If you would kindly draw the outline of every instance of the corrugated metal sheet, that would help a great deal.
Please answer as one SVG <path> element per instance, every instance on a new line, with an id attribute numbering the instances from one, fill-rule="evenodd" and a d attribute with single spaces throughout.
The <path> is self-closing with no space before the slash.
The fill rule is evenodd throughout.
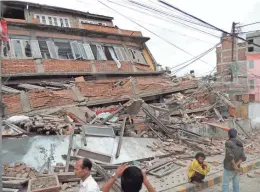
<path id="1" fill-rule="evenodd" d="M 46 162 L 50 154 L 52 146 L 54 148 L 53 153 L 53 157 L 54 159 L 52 163 L 55 164 L 60 162 L 65 164 L 65 160 L 63 160 L 61 155 L 66 154 L 68 149 L 69 141 L 69 136 L 34 136 L 36 137 L 13 138 L 3 138 L 3 163 L 9 163 L 22 162 L 39 170 L 42 165 Z M 109 138 L 91 137 L 87 137 L 87 146 L 85 147 L 81 140 L 81 136 L 77 134 L 74 138 L 74 147 L 88 149 L 93 151 L 113 155 L 112 163 L 119 163 L 143 158 L 152 157 L 158 155 L 162 155 L 162 152 L 156 151 L 154 152 L 145 146 L 150 145 L 156 140 L 148 138 L 138 138 L 126 137 L 124 138 L 120 155 L 118 159 L 113 158 L 115 157 L 116 150 L 118 143 L 118 138 Z"/>

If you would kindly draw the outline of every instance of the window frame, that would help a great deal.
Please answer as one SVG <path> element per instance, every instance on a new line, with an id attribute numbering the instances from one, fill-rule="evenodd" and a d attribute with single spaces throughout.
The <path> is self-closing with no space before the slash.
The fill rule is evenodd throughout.
<path id="1" fill-rule="evenodd" d="M 254 69 L 254 60 L 250 60 L 249 63 L 249 69 Z"/>
<path id="2" fill-rule="evenodd" d="M 63 27 L 67 27 L 71 28 L 70 20 L 69 17 L 63 17 L 50 15 L 38 14 L 34 14 L 34 18 L 38 20 L 40 23 L 41 24 L 54 26 L 58 26 L 61 27 L 61 23 L 60 20 L 62 20 L 64 25 Z M 45 22 L 47 23 L 43 23 L 42 20 L 42 19 L 43 15 L 45 18 Z M 52 24 L 50 24 L 49 19 L 50 16 L 51 18 Z M 38 15 L 40 19 L 40 22 L 37 18 Z M 65 26 L 67 22 L 67 24 L 69 25 L 67 26 Z M 56 17 L 56 23 L 55 21 L 54 17 L 55 19 Z M 67 21 L 66 23 L 65 21 L 67 20 Z M 54 24 L 57 23 L 57 25 Z"/>
<path id="3" fill-rule="evenodd" d="M 11 44 L 10 48 L 11 52 L 11 56 L 12 54 L 11 58 L 24 59 L 33 59 L 33 55 L 31 47 L 31 43 L 30 40 L 26 39 L 19 39 L 13 38 L 15 39 L 10 39 Z M 20 41 L 20 45 L 22 49 L 22 57 L 16 57 L 15 52 L 15 48 L 13 42 L 14 41 Z M 28 41 L 30 45 L 31 53 L 31 57 L 27 57 L 25 53 L 25 46 L 24 41 Z"/>
<path id="4" fill-rule="evenodd" d="M 255 88 L 255 84 L 254 79 L 250 79 L 249 82 L 249 86 L 250 90 L 254 90 Z"/>

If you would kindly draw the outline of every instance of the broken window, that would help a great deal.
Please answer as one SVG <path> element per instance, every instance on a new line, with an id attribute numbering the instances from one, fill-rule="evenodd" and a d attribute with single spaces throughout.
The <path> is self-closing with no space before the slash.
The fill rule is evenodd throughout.
<path id="1" fill-rule="evenodd" d="M 50 58 L 57 59 L 59 58 L 58 52 L 58 48 L 54 43 L 53 41 L 46 41 L 48 49 L 50 56 Z"/>
<path id="2" fill-rule="evenodd" d="M 129 51 L 133 61 L 139 63 L 146 64 L 146 62 L 143 54 L 140 50 L 134 49 L 129 49 Z"/>
<path id="3" fill-rule="evenodd" d="M 58 41 L 58 43 L 55 39 L 55 46 L 57 47 L 58 53 L 58 58 L 61 59 L 74 59 L 74 55 L 73 54 L 70 43 L 68 41 L 66 42 L 62 42 Z"/>
<path id="4" fill-rule="evenodd" d="M 81 53 L 80 49 L 78 45 L 78 42 L 76 41 L 74 41 L 70 43 L 72 50 L 74 59 L 76 60 L 82 58 L 83 56 L 82 55 L 82 51 Z"/>
<path id="5" fill-rule="evenodd" d="M 120 47 L 114 46 L 114 49 L 116 53 L 117 57 L 119 61 L 127 61 L 131 60 L 127 55 L 126 51 L 125 51 L 124 47 Z"/>
<path id="6" fill-rule="evenodd" d="M 10 40 L 7 42 L 5 42 L 1 41 L 0 44 L 0 55 L 3 57 L 11 57 L 11 53 Z"/>
<path id="7" fill-rule="evenodd" d="M 104 22 L 89 20 L 80 20 L 82 19 L 79 20 L 80 24 L 90 24 L 99 25 L 106 26 L 108 25 Z"/>
<path id="8" fill-rule="evenodd" d="M 117 58 L 114 50 L 113 47 L 109 46 L 103 46 L 103 48 L 105 55 L 108 61 L 109 60 L 115 60 L 116 59 L 117 61 Z"/>
<path id="9" fill-rule="evenodd" d="M 32 52 L 30 42 L 29 40 L 12 39 L 11 42 L 12 42 L 12 46 L 14 55 L 14 57 L 19 58 L 31 58 L 32 56 Z"/>
<path id="10" fill-rule="evenodd" d="M 24 10 L 23 8 L 15 7 L 2 6 L 4 7 L 0 9 L 4 10 L 3 11 L 3 17 L 6 18 L 22 19 L 24 20 L 25 19 Z"/>
<path id="11" fill-rule="evenodd" d="M 87 59 L 92 60 L 94 60 L 95 59 L 93 54 L 92 51 L 92 50 L 89 44 L 83 44 L 84 49 L 87 56 Z"/>
<path id="12" fill-rule="evenodd" d="M 96 60 L 107 60 L 104 50 L 104 48 L 100 45 L 90 45 L 91 47 L 91 49 Z"/>
<path id="13" fill-rule="evenodd" d="M 50 54 L 46 40 L 38 40 L 39 44 L 40 51 L 42 56 L 42 58 L 46 59 L 50 59 L 51 58 Z"/>

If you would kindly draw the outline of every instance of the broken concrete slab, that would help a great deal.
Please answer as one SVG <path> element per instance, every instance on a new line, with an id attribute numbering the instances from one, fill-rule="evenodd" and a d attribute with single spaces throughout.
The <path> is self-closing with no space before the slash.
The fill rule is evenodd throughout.
<path id="1" fill-rule="evenodd" d="M 112 159 L 112 156 L 108 154 L 101 153 L 92 151 L 90 150 L 79 148 L 78 148 L 76 152 L 76 156 L 80 156 L 82 157 L 91 159 L 97 162 L 104 163 L 111 163 Z"/>

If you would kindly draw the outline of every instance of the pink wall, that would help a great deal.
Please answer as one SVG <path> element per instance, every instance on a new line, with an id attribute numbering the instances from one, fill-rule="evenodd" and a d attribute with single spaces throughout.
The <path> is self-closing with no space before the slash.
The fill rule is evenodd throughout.
<path id="1" fill-rule="evenodd" d="M 255 101 L 260 101 L 260 53 L 247 53 L 247 61 L 248 85 L 249 94 L 255 94 Z M 254 89 L 250 89 L 250 80 L 254 80 Z M 250 61 L 254 61 L 254 67 L 252 68 L 250 68 L 249 63 Z"/>

